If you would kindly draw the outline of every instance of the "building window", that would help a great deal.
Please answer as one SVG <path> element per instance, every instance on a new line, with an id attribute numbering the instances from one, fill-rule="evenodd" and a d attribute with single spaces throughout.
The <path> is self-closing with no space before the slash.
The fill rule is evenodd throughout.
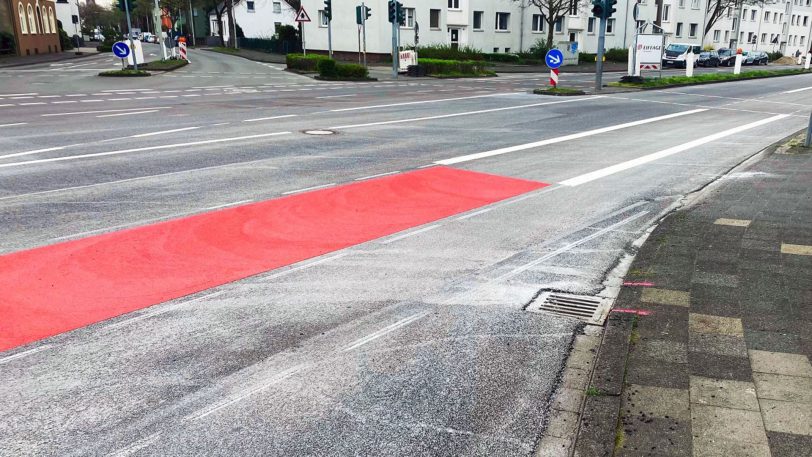
<path id="1" fill-rule="evenodd" d="M 29 31 L 32 34 L 38 34 L 37 23 L 34 13 L 33 7 L 29 4 L 27 8 L 28 13 Z"/>
<path id="2" fill-rule="evenodd" d="M 726 43 L 729 42 L 730 31 L 725 31 L 724 39 Z"/>
<path id="3" fill-rule="evenodd" d="M 324 10 L 319 10 L 318 12 L 319 22 L 319 26 L 322 27 L 328 27 L 328 22 L 329 22 Z"/>
<path id="4" fill-rule="evenodd" d="M 681 22 L 676 23 L 675 36 L 680 37 L 682 36 L 683 23 Z"/>
<path id="5" fill-rule="evenodd" d="M 570 0 L 569 9 L 569 15 L 573 16 L 577 16 L 579 7 L 578 6 L 578 0 Z"/>
<path id="6" fill-rule="evenodd" d="M 248 1 L 246 3 L 248 13 L 249 12 L 255 12 L 255 1 Z"/>
<path id="7" fill-rule="evenodd" d="M 482 25 L 484 13 L 483 11 L 474 11 L 473 16 L 473 26 L 474 30 L 482 30 Z"/>
<path id="8" fill-rule="evenodd" d="M 48 26 L 47 28 L 47 23 L 43 21 L 42 15 L 41 11 L 40 6 L 37 5 L 35 9 L 37 20 L 38 26 L 41 33 L 45 34 L 49 33 Z"/>
<path id="9" fill-rule="evenodd" d="M 713 37 L 713 41 L 715 42 L 719 42 L 720 40 L 721 35 L 721 31 L 719 30 L 714 30 Z"/>
<path id="10" fill-rule="evenodd" d="M 510 53 L 510 49 L 512 48 L 506 47 L 504 50 L 505 53 Z"/>
<path id="11" fill-rule="evenodd" d="M 278 14 L 282 13 L 281 12 L 281 2 L 273 2 L 273 13 Z"/>
<path id="12" fill-rule="evenodd" d="M 557 33 L 562 33 L 563 27 L 563 17 L 559 17 L 555 22 L 554 27 L 554 31 Z"/>
<path id="13" fill-rule="evenodd" d="M 690 23 L 692 24 L 689 24 L 689 36 L 693 38 L 695 38 L 697 35 L 698 24 L 694 23 Z"/>
<path id="14" fill-rule="evenodd" d="M 18 11 L 20 23 L 21 33 L 24 34 L 28 34 L 28 29 L 26 21 L 25 11 L 23 6 L 21 2 L 18 5 Z"/>
<path id="15" fill-rule="evenodd" d="M 749 43 L 755 43 L 756 37 L 754 33 L 755 32 L 748 32 L 748 36 L 747 41 Z"/>
<path id="16" fill-rule="evenodd" d="M 590 34 L 594 34 L 595 24 L 595 17 L 589 17 L 588 20 L 587 28 L 587 32 Z"/>
<path id="17" fill-rule="evenodd" d="M 614 33 L 615 19 L 611 18 L 607 20 L 606 29 L 606 33 L 608 34 L 612 34 Z"/>
<path id="18" fill-rule="evenodd" d="M 769 11 L 765 11 L 764 16 L 764 20 L 765 22 L 769 22 L 770 18 L 770 13 Z"/>
<path id="19" fill-rule="evenodd" d="M 808 25 L 808 21 L 809 17 L 808 16 L 804 16 L 803 19 L 803 24 L 801 25 L 806 26 Z"/>
<path id="20" fill-rule="evenodd" d="M 500 31 L 507 31 L 509 26 L 510 13 L 496 12 L 495 30 Z"/>
<path id="21" fill-rule="evenodd" d="M 280 22 L 274 22 L 274 33 L 278 35 L 282 26 L 282 23 Z"/>
<path id="22" fill-rule="evenodd" d="M 699 9 L 699 0 L 692 0 L 691 3 L 691 8 L 694 9 Z"/>
<path id="23" fill-rule="evenodd" d="M 493 53 L 497 53 L 499 52 L 499 48 L 498 47 L 494 47 L 493 49 Z"/>
<path id="24" fill-rule="evenodd" d="M 662 19 L 660 19 L 664 22 L 668 22 L 669 21 L 670 11 L 670 5 L 666 4 L 662 6 Z"/>
<path id="25" fill-rule="evenodd" d="M 805 36 L 801 36 L 800 39 L 800 45 L 803 46 L 805 41 Z"/>
<path id="26" fill-rule="evenodd" d="M 415 8 L 403 8 L 404 12 L 405 20 L 405 24 L 402 28 L 414 29 L 415 20 Z"/>
<path id="27" fill-rule="evenodd" d="M 766 33 L 762 33 L 761 38 L 761 43 L 766 43 L 767 37 Z"/>
<path id="28" fill-rule="evenodd" d="M 440 10 L 438 9 L 430 9 L 430 25 L 429 23 L 430 28 L 435 29 L 439 29 L 440 27 Z"/>
<path id="29" fill-rule="evenodd" d="M 543 32 L 544 30 L 544 16 L 540 14 L 533 14 L 532 19 L 532 31 L 535 32 Z"/>
<path id="30" fill-rule="evenodd" d="M 51 31 L 51 33 L 57 33 L 57 30 L 55 18 L 53 9 L 49 7 L 49 9 L 48 18 Z"/>
<path id="31" fill-rule="evenodd" d="M 459 0 L 448 0 L 448 8 L 451 9 L 460 9 L 460 4 Z"/>
<path id="32" fill-rule="evenodd" d="M 732 21 L 731 31 L 736 29 L 737 22 L 737 18 L 733 18 Z"/>
<path id="33" fill-rule="evenodd" d="M 678 7 L 681 8 L 685 8 L 685 0 L 678 0 Z"/>

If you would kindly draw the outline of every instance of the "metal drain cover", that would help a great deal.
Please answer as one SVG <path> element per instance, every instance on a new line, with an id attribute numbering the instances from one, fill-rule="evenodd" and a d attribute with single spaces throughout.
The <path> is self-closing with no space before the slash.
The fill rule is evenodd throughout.
<path id="1" fill-rule="evenodd" d="M 612 298 L 606 298 L 590 296 L 568 294 L 555 292 L 543 292 L 535 301 L 528 306 L 527 311 L 533 312 L 548 313 L 576 318 L 594 325 L 603 325 L 613 302 Z"/>

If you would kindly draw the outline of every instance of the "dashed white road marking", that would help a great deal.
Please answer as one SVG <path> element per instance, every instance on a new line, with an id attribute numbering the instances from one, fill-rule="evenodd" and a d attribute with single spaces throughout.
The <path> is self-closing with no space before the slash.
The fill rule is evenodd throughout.
<path id="1" fill-rule="evenodd" d="M 400 173 L 400 171 L 390 171 L 392 172 L 388 172 L 371 175 L 353 179 L 356 181 L 360 181 L 390 175 Z"/>
<path id="2" fill-rule="evenodd" d="M 299 116 L 294 114 L 290 114 L 288 115 L 282 115 L 267 117 L 251 119 L 244 120 L 243 122 L 256 122 L 268 120 L 279 119 L 295 117 Z"/>
<path id="3" fill-rule="evenodd" d="M 94 111 L 73 112 L 59 113 L 55 113 L 43 114 L 40 116 L 44 117 L 67 116 L 85 114 L 94 114 L 111 113 L 118 112 L 137 111 L 146 109 L 144 108 L 128 108 L 126 109 L 98 110 Z M 149 109 L 156 110 L 166 109 L 170 109 L 172 107 L 149 107 Z"/>
<path id="4" fill-rule="evenodd" d="M 425 227 L 397 236 L 381 241 L 381 244 L 390 244 L 413 236 L 435 229 L 441 226 L 443 224 L 437 224 Z"/>
<path id="5" fill-rule="evenodd" d="M 334 186 L 337 184 L 335 183 L 331 183 L 327 184 L 315 186 L 284 192 L 283 191 L 282 195 L 289 195 L 308 191 L 320 189 Z"/>
<path id="6" fill-rule="evenodd" d="M 346 256 L 349 255 L 349 252 L 345 252 L 334 255 L 318 260 L 307 263 L 306 264 L 290 268 L 283 271 L 271 274 L 264 277 L 261 279 L 264 281 L 275 279 L 291 274 L 295 272 L 303 270 L 318 265 L 333 261 Z"/>
<path id="7" fill-rule="evenodd" d="M 45 344 L 47 345 L 42 345 L 35 348 L 20 352 L 0 359 L 0 365 L 7 363 L 13 360 L 19 359 L 42 351 L 50 348 L 52 346 Z"/>
<path id="8" fill-rule="evenodd" d="M 111 114 L 101 115 L 95 116 L 98 118 L 116 117 L 143 114 L 154 113 L 160 111 L 158 110 L 147 110 L 143 111 L 130 112 Z"/>
<path id="9" fill-rule="evenodd" d="M 354 342 L 344 349 L 345 352 L 351 351 L 360 347 L 391 332 L 406 326 L 430 314 L 430 311 L 424 311 L 410 316 L 400 320 L 384 328 L 362 338 Z"/>
<path id="10" fill-rule="evenodd" d="M 166 134 L 192 130 L 199 129 L 203 127 L 197 126 L 192 127 L 181 128 L 162 131 L 145 133 L 141 134 L 131 135 L 130 138 L 141 138 L 146 137 Z"/>

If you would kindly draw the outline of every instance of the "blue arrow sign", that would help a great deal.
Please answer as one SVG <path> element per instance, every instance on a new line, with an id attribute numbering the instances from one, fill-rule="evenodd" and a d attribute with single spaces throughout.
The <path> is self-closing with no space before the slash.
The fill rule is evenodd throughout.
<path id="1" fill-rule="evenodd" d="M 546 53 L 545 58 L 546 65 L 550 68 L 553 69 L 559 68 L 563 63 L 564 59 L 563 53 L 557 49 L 551 49 Z"/>
<path id="2" fill-rule="evenodd" d="M 126 43 L 122 42 L 117 42 L 112 46 L 112 50 L 115 56 L 123 59 L 127 57 L 130 53 L 129 47 Z"/>

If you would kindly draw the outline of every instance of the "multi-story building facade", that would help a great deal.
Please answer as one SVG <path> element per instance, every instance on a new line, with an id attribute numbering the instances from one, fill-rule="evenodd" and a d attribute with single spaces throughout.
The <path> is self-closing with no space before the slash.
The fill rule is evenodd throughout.
<path id="1" fill-rule="evenodd" d="M 720 18 L 708 27 L 708 1 L 713 8 L 715 0 L 619 0 L 615 6 L 617 11 L 607 25 L 605 48 L 627 48 L 633 44 L 636 28 L 645 23 L 656 23 L 662 29 L 667 41 L 712 46 L 717 49 L 730 46 L 739 25 L 738 46 L 746 50 L 784 51 L 787 55 L 810 50 L 809 38 L 812 33 L 812 0 L 770 0 L 748 4 L 748 0 L 739 8 L 729 7 Z M 420 44 L 445 44 L 453 46 L 471 46 L 487 52 L 507 53 L 527 50 L 540 40 L 546 40 L 548 25 L 541 11 L 528 0 L 401 0 L 406 10 L 406 25 L 401 27 L 401 46 L 412 46 L 418 34 Z M 599 21 L 591 15 L 591 2 L 587 0 L 572 0 L 569 10 L 554 25 L 554 43 L 576 42 L 582 52 L 596 52 Z M 355 8 L 362 0 L 333 0 L 333 50 L 340 52 L 358 52 L 358 40 Z M 372 9 L 372 16 L 367 23 L 367 52 L 387 55 L 391 50 L 391 26 L 387 18 L 387 0 L 365 0 L 365 4 Z M 309 50 L 322 51 L 327 50 L 327 21 L 323 14 L 323 0 L 303 0 L 302 4 L 314 21 L 305 25 L 306 46 Z M 636 21 L 633 14 L 636 2 L 638 11 Z"/>
<path id="2" fill-rule="evenodd" d="M 61 52 L 53 0 L 0 0 L 4 4 L 0 11 L 0 31 L 12 37 L 14 42 L 14 51 L 21 56 Z"/>

